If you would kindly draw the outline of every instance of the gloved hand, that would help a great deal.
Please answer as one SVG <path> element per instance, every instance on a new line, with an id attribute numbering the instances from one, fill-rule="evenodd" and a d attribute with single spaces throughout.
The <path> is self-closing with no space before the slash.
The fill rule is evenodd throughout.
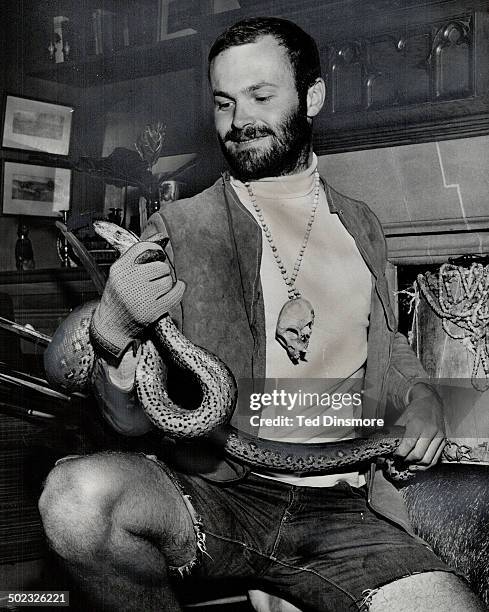
<path id="1" fill-rule="evenodd" d="M 103 356 L 119 359 L 132 341 L 140 337 L 146 328 L 157 321 L 179 303 L 185 290 L 185 284 L 181 281 L 173 282 L 165 254 L 162 248 L 153 242 L 142 241 L 135 244 L 111 266 L 109 276 L 101 300 L 92 317 L 90 328 L 90 337 L 95 349 Z"/>

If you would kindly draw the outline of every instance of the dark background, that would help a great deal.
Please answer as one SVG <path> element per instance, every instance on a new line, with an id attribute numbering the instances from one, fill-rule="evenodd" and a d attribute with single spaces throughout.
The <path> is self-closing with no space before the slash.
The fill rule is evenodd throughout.
<path id="1" fill-rule="evenodd" d="M 241 0 L 241 8 L 215 14 L 214 0 L 178 3 L 178 10 L 170 15 L 169 31 L 187 27 L 195 29 L 196 34 L 157 41 L 157 0 L 1 0 L 0 43 L 0 91 L 75 106 L 69 162 L 83 155 L 95 157 L 109 154 L 112 144 L 132 148 L 135 136 L 147 122 L 161 120 L 167 127 L 163 156 L 196 153 L 197 165 L 184 175 L 184 195 L 190 195 L 212 183 L 224 166 L 215 141 L 207 79 L 207 51 L 214 38 L 227 25 L 243 17 L 262 14 L 290 17 L 314 36 L 319 44 L 329 100 L 315 126 L 316 150 L 318 155 L 484 134 L 489 126 L 487 95 L 489 78 L 488 21 L 487 2 L 462 0 L 431 1 L 421 0 L 306 0 L 299 2 L 288 0 Z M 71 211 L 75 215 L 91 211 L 106 212 L 110 200 L 103 183 L 74 172 Z M 38 268 L 58 267 L 53 220 L 28 218 Z M 49 63 L 47 47 L 52 37 L 53 17 L 59 14 L 70 18 L 65 33 L 71 48 L 69 61 L 61 64 Z M 0 270 L 12 270 L 18 218 L 0 215 Z M 100 9 L 114 13 L 112 42 L 101 55 L 94 54 L 93 13 Z M 0 158 L 20 161 L 34 158 L 30 153 L 0 150 Z M 130 46 L 124 46 L 117 29 L 127 22 Z M 67 161 L 40 156 L 54 165 Z"/>
<path id="2" fill-rule="evenodd" d="M 207 78 L 207 52 L 214 38 L 228 25 L 244 17 L 258 14 L 288 17 L 309 31 L 319 44 L 328 93 L 327 103 L 315 126 L 315 147 L 323 174 L 332 173 L 332 184 L 354 197 L 367 200 L 384 224 L 393 261 L 401 264 L 399 289 L 406 289 L 427 265 L 461 253 L 483 251 L 489 226 L 486 195 L 489 185 L 484 158 L 488 150 L 484 139 L 489 133 L 489 18 L 487 0 L 240 0 L 239 8 L 216 14 L 214 0 L 181 1 L 168 27 L 169 32 L 188 27 L 196 33 L 161 41 L 157 39 L 157 0 L 0 0 L 0 90 L 2 101 L 7 93 L 75 106 L 69 157 L 64 158 L 0 149 L 0 175 L 4 160 L 63 165 L 85 156 L 98 157 L 109 154 L 114 146 L 132 147 L 137 134 L 147 122 L 163 121 L 167 127 L 163 156 L 196 154 L 196 166 L 184 175 L 184 195 L 190 195 L 213 183 L 224 165 L 215 140 Z M 43 564 L 44 543 L 36 506 L 41 482 L 55 458 L 76 449 L 78 429 L 57 427 L 2 414 L 0 418 L 0 584 L 22 588 L 52 585 L 49 565 Z M 17 275 L 14 257 L 18 218 L 0 213 L 0 314 L 52 334 L 72 307 L 94 296 L 94 290 L 83 271 L 62 269 L 56 251 L 55 220 L 27 217 L 36 261 L 36 271 Z M 70 215 L 105 214 L 120 192 L 75 171 Z M 121 45 L 116 35 L 100 55 L 94 52 L 93 13 L 98 10 L 113 11 L 117 24 L 127 18 L 130 46 Z M 6 332 L 1 336 L 1 359 L 31 372 L 40 367 L 41 349 L 21 343 Z M 49 62 L 47 48 L 52 37 L 53 16 L 64 15 L 70 20 L 65 33 L 71 48 L 69 61 L 55 65 Z M 391 178 L 386 174 L 398 172 L 396 198 L 390 203 Z M 20 408 L 30 405 L 30 397 L 17 397 Z M 93 424 L 96 420 L 91 406 L 85 416 Z M 401 311 L 406 313 L 408 299 L 401 300 Z M 407 317 L 403 317 L 401 330 L 408 331 Z M 396 270 L 390 269 L 390 279 L 395 286 Z M 441 158 L 445 164 L 446 176 L 441 177 Z"/>

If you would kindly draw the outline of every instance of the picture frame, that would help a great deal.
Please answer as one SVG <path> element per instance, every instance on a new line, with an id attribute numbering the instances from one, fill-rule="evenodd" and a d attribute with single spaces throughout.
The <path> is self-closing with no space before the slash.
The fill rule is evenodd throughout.
<path id="1" fill-rule="evenodd" d="M 158 35 L 158 40 L 162 41 L 188 35 L 195 34 L 196 30 L 191 25 L 195 22 L 197 11 L 197 6 L 194 0 L 159 0 L 158 5 L 158 18 L 157 18 L 159 30 Z"/>
<path id="2" fill-rule="evenodd" d="M 45 217 L 58 217 L 61 211 L 69 209 L 71 197 L 71 169 L 9 161 L 4 161 L 3 168 L 2 195 L 2 212 L 6 215 L 10 214 Z"/>
<path id="3" fill-rule="evenodd" d="M 41 100 L 7 94 L 5 98 L 3 122 L 2 147 L 9 149 L 33 151 L 61 156 L 69 156 L 72 122 L 74 107 Z"/>

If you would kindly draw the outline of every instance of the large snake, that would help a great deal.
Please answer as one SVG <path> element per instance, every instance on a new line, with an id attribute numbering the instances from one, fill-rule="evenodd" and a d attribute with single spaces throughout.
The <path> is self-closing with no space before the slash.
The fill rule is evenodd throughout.
<path id="1" fill-rule="evenodd" d="M 368 437 L 329 443 L 311 444 L 287 443 L 255 437 L 237 430 L 229 424 L 236 405 L 237 388 L 233 375 L 227 366 L 213 354 L 189 341 L 179 330 L 168 314 L 152 326 L 151 340 L 143 342 L 135 374 L 137 396 L 147 416 L 163 433 L 178 439 L 188 440 L 211 435 L 217 431 L 227 454 L 253 467 L 271 471 L 304 474 L 335 472 L 348 467 L 392 454 L 399 446 L 404 429 L 400 427 Z M 89 324 L 97 303 L 92 301 L 76 309 L 60 326 L 54 334 L 49 350 L 45 354 L 45 367 L 50 382 L 67 392 L 80 391 L 88 386 L 95 358 L 89 337 Z M 199 406 L 193 409 L 182 408 L 172 401 L 165 386 L 166 370 L 161 353 L 170 358 L 177 366 L 186 370 L 200 384 L 201 400 Z M 108 241 L 121 255 L 139 240 L 136 235 L 111 223 L 98 221 L 94 223 L 95 231 Z"/>

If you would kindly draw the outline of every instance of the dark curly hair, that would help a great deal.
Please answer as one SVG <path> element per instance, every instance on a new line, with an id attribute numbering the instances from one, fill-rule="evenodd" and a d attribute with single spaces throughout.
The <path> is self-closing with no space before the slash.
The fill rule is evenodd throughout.
<path id="1" fill-rule="evenodd" d="M 313 38 L 293 22 L 284 19 L 273 17 L 256 17 L 242 20 L 231 26 L 216 39 L 210 50 L 208 57 L 209 69 L 214 58 L 225 50 L 235 46 L 255 42 L 263 36 L 270 35 L 274 37 L 280 45 L 284 46 L 291 64 L 299 99 L 304 100 L 308 89 L 321 75 L 321 70 L 319 52 L 316 44 Z"/>

